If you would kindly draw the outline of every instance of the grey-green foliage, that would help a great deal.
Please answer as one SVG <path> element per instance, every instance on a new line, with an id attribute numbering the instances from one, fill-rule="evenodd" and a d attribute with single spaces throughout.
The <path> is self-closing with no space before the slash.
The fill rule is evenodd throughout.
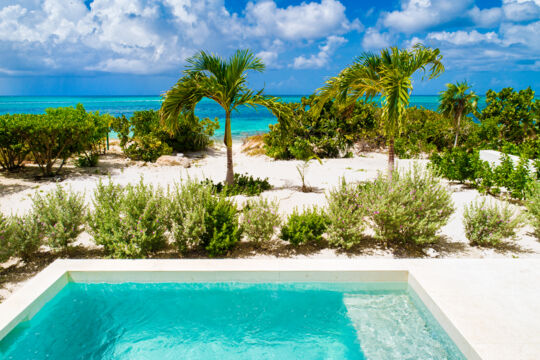
<path id="1" fill-rule="evenodd" d="M 169 225 L 175 243 L 180 252 L 197 248 L 204 248 L 210 256 L 217 256 L 225 254 L 234 247 L 240 239 L 242 233 L 239 223 L 238 212 L 234 203 L 220 195 L 212 195 L 212 187 L 207 184 L 197 183 L 189 180 L 174 189 L 170 195 L 171 200 L 168 211 Z"/>
<path id="2" fill-rule="evenodd" d="M 364 217 L 367 212 L 367 206 L 362 199 L 362 195 L 357 184 L 347 184 L 344 177 L 339 186 L 329 192 L 327 196 L 328 205 L 327 214 L 329 222 L 327 229 L 327 240 L 331 245 L 348 249 L 361 242 L 366 223 Z"/>
<path id="3" fill-rule="evenodd" d="M 243 210 L 242 227 L 245 234 L 248 240 L 258 245 L 269 242 L 277 229 L 281 224 L 281 218 L 278 212 L 278 203 L 275 201 L 270 201 L 261 197 L 248 201 Z"/>
<path id="4" fill-rule="evenodd" d="M 192 180 L 188 180 L 179 185 L 176 185 L 169 195 L 170 200 L 168 212 L 170 231 L 174 242 L 180 252 L 199 247 L 202 243 L 204 235 L 206 231 L 205 220 L 206 208 L 205 204 L 209 202 L 212 195 L 212 186 L 201 184 Z"/>
<path id="5" fill-rule="evenodd" d="M 5 261 L 10 258 L 12 254 L 12 250 L 10 245 L 10 225 L 7 217 L 5 217 L 0 211 L 0 263 Z"/>
<path id="6" fill-rule="evenodd" d="M 25 261 L 29 260 L 35 253 L 37 253 L 44 240 L 43 226 L 33 212 L 22 216 L 15 216 L 11 217 L 9 227 L 9 247 L 12 255 L 19 257 Z"/>
<path id="7" fill-rule="evenodd" d="M 86 213 L 84 195 L 65 189 L 58 185 L 54 190 L 44 195 L 36 193 L 32 199 L 33 205 L 32 210 L 41 226 L 43 230 L 43 234 L 47 240 L 50 247 L 54 249 L 66 249 L 78 236 L 82 232 Z"/>
<path id="8" fill-rule="evenodd" d="M 540 239 L 540 181 L 534 181 L 530 186 L 528 193 L 527 192 L 526 206 L 528 210 L 530 222 L 534 229 L 534 232 L 537 238 Z"/>
<path id="9" fill-rule="evenodd" d="M 93 200 L 94 209 L 88 216 L 89 231 L 94 237 L 96 244 L 103 245 L 109 255 L 116 258 L 142 258 L 163 249 L 168 242 L 165 235 L 166 223 L 164 219 L 165 199 L 161 190 L 145 184 L 142 180 L 137 184 L 124 187 L 112 183 L 104 184 L 100 181 L 94 193 Z"/>
<path id="10" fill-rule="evenodd" d="M 523 217 L 507 203 L 501 204 L 488 204 L 484 198 L 480 201 L 476 201 L 465 207 L 464 212 L 463 221 L 466 236 L 472 245 L 489 246 L 496 246 L 506 239 L 512 240 L 516 238 L 516 233 L 523 224 Z"/>
<path id="11" fill-rule="evenodd" d="M 373 224 L 377 237 L 386 242 L 402 242 L 420 245 L 435 241 L 437 232 L 445 225 L 453 212 L 454 208 L 450 193 L 440 182 L 433 172 L 416 167 L 409 171 L 395 172 L 390 180 L 381 174 L 375 181 L 364 184 L 361 188 L 365 203 L 368 207 L 368 217 Z"/>

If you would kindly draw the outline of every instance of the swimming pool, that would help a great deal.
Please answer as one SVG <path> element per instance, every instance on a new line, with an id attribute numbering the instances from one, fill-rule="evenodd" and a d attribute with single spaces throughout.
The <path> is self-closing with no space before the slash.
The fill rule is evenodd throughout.
<path id="1" fill-rule="evenodd" d="M 406 281 L 368 282 L 293 281 L 263 282 L 219 281 L 215 282 L 165 282 L 153 283 L 127 282 L 105 283 L 69 282 L 29 320 L 20 322 L 0 343 L 0 354 L 7 359 L 222 359 L 466 359 Z"/>

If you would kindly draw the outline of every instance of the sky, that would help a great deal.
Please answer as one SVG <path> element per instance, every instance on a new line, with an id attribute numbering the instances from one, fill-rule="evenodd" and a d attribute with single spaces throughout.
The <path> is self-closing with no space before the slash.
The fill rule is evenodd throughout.
<path id="1" fill-rule="evenodd" d="M 540 93 L 540 0 L 304 0 L 66 0 L 0 0 L 0 95 L 56 96 L 63 95 L 159 95 L 171 87 L 181 75 L 188 57 L 202 49 L 227 58 L 238 48 L 248 48 L 264 60 L 267 68 L 263 74 L 249 74 L 250 86 L 256 89 L 264 88 L 266 94 L 310 94 L 365 52 L 378 52 L 382 48 L 393 46 L 408 48 L 418 43 L 441 49 L 446 70 L 438 79 L 423 81 L 418 75 L 414 79 L 414 94 L 423 95 L 438 94 L 446 83 L 467 80 L 479 94 L 509 86 L 518 89 L 529 87 Z"/>

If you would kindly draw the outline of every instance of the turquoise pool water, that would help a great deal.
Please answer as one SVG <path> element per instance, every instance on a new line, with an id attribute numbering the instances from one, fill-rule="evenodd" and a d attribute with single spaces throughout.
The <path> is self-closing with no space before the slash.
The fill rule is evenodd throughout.
<path id="1" fill-rule="evenodd" d="M 405 284 L 372 285 L 364 283 L 265 283 L 257 284 L 235 283 L 171 283 L 143 284 L 137 283 L 101 284 L 70 283 L 50 301 L 29 321 L 22 323 L 0 342 L 0 359 L 221 359 L 465 359 L 457 348 L 423 305 Z"/>

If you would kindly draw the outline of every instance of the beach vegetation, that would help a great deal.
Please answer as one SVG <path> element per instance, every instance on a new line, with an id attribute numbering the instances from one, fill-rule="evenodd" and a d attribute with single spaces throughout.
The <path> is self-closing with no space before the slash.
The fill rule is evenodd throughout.
<path id="1" fill-rule="evenodd" d="M 530 184 L 527 192 L 527 196 L 525 204 L 527 208 L 528 212 L 528 216 L 534 232 L 535 236 L 540 240 L 540 181 L 536 181 Z"/>
<path id="2" fill-rule="evenodd" d="M 19 257 L 24 261 L 28 261 L 37 253 L 44 241 L 43 227 L 38 218 L 34 212 L 33 212 L 20 216 L 16 215 L 11 217 L 9 220 L 9 227 L 8 231 L 9 235 L 8 248 L 13 256 Z"/>
<path id="3" fill-rule="evenodd" d="M 253 176 L 246 174 L 242 174 L 234 173 L 234 181 L 233 185 L 229 185 L 225 182 L 214 183 L 211 179 L 205 179 L 202 183 L 211 187 L 215 193 L 224 195 L 225 196 L 233 196 L 238 195 L 255 196 L 259 195 L 263 192 L 272 189 L 272 185 L 269 183 L 268 178 L 254 178 Z"/>
<path id="4" fill-rule="evenodd" d="M 362 241 L 364 231 L 367 224 L 365 217 L 367 214 L 367 205 L 364 201 L 362 192 L 357 184 L 351 184 L 346 182 L 344 177 L 339 185 L 328 193 L 327 198 L 328 206 L 326 212 L 328 219 L 328 224 L 326 232 L 328 243 L 333 246 L 345 249 L 349 249 L 358 244 Z"/>
<path id="5" fill-rule="evenodd" d="M 455 136 L 453 145 L 454 149 L 457 146 L 462 124 L 462 119 L 475 112 L 477 107 L 478 97 L 471 89 L 471 86 L 465 81 L 459 82 L 446 84 L 446 89 L 439 93 L 439 112 L 443 115 L 449 117 L 453 120 L 453 128 Z"/>
<path id="6" fill-rule="evenodd" d="M 12 255 L 12 251 L 10 241 L 10 227 L 9 218 L 5 216 L 0 211 L 0 263 L 5 261 L 9 259 Z"/>
<path id="7" fill-rule="evenodd" d="M 523 226 L 523 217 L 507 203 L 502 204 L 494 203 L 488 203 L 485 198 L 481 200 L 473 202 L 465 206 L 464 210 L 463 221 L 466 236 L 472 245 L 487 246 L 499 246 L 503 240 L 511 240 L 515 239 L 517 231 Z"/>
<path id="8" fill-rule="evenodd" d="M 32 117 L 35 115 L 25 114 L 7 114 L 3 115 L 0 115 L 0 168 L 11 171 L 21 168 L 29 151 L 28 146 L 24 140 L 25 129 L 28 117 Z"/>
<path id="9" fill-rule="evenodd" d="M 296 207 L 288 217 L 286 222 L 281 229 L 281 238 L 295 246 L 314 243 L 320 243 L 328 225 L 328 218 L 322 210 L 316 207 L 306 208 L 300 211 Z"/>
<path id="10" fill-rule="evenodd" d="M 70 244 L 74 242 L 82 231 L 85 223 L 86 209 L 83 195 L 73 191 L 65 189 L 59 185 L 53 190 L 42 196 L 38 191 L 32 198 L 32 210 L 42 228 L 43 234 L 46 239 L 49 246 L 53 249 L 67 249 Z"/>
<path id="11" fill-rule="evenodd" d="M 330 79 L 320 91 L 320 98 L 313 110 L 319 113 L 326 100 L 335 99 L 346 107 L 363 97 L 371 99 L 380 94 L 382 103 L 381 130 L 386 138 L 388 149 L 388 174 L 389 180 L 394 173 L 394 160 L 395 154 L 394 147 L 395 139 L 401 134 L 406 111 L 413 88 L 412 77 L 416 72 L 427 73 L 429 80 L 437 77 L 445 70 L 442 61 L 442 56 L 439 49 L 434 49 L 418 44 L 411 49 L 401 49 L 394 47 L 381 50 L 380 54 L 365 53 L 355 60 L 353 64 L 345 69 L 337 76 Z"/>
<path id="12" fill-rule="evenodd" d="M 141 258 L 146 257 L 163 249 L 167 244 L 165 233 L 167 225 L 164 219 L 165 199 L 161 190 L 145 184 L 141 181 L 135 185 L 130 184 L 125 187 L 111 183 L 103 184 L 100 180 L 93 194 L 93 209 L 87 217 L 89 232 L 94 238 L 95 243 L 104 247 L 106 253 L 113 258 Z"/>
<path id="13" fill-rule="evenodd" d="M 259 246 L 270 242 L 276 231 L 281 225 L 282 220 L 279 212 L 278 203 L 275 201 L 270 201 L 261 197 L 247 201 L 242 211 L 242 220 L 241 224 L 245 237 L 251 242 Z"/>
<path id="14" fill-rule="evenodd" d="M 160 110 L 162 123 L 167 131 L 172 132 L 176 131 L 178 117 L 181 113 L 192 114 L 198 102 L 203 98 L 208 98 L 218 103 L 225 112 L 225 127 L 224 142 L 227 153 L 227 167 L 225 183 L 233 186 L 234 180 L 231 123 L 231 117 L 233 112 L 243 106 L 255 107 L 260 106 L 268 108 L 275 114 L 279 114 L 285 108 L 281 106 L 277 98 L 264 96 L 261 91 L 256 92 L 248 88 L 247 75 L 248 71 L 262 72 L 266 69 L 264 63 L 249 50 L 237 50 L 230 58 L 224 59 L 216 55 L 201 51 L 187 60 L 188 64 L 183 77 L 168 91 L 164 95 L 164 99 Z"/>
<path id="15" fill-rule="evenodd" d="M 390 179 L 381 174 L 374 181 L 365 183 L 360 186 L 361 197 L 366 205 L 367 217 L 372 224 L 377 237 L 385 243 L 411 244 L 420 246 L 434 242 L 438 232 L 448 221 L 454 210 L 453 204 L 450 193 L 441 183 L 439 178 L 431 171 L 416 167 L 410 170 L 400 172 L 396 171 Z"/>

